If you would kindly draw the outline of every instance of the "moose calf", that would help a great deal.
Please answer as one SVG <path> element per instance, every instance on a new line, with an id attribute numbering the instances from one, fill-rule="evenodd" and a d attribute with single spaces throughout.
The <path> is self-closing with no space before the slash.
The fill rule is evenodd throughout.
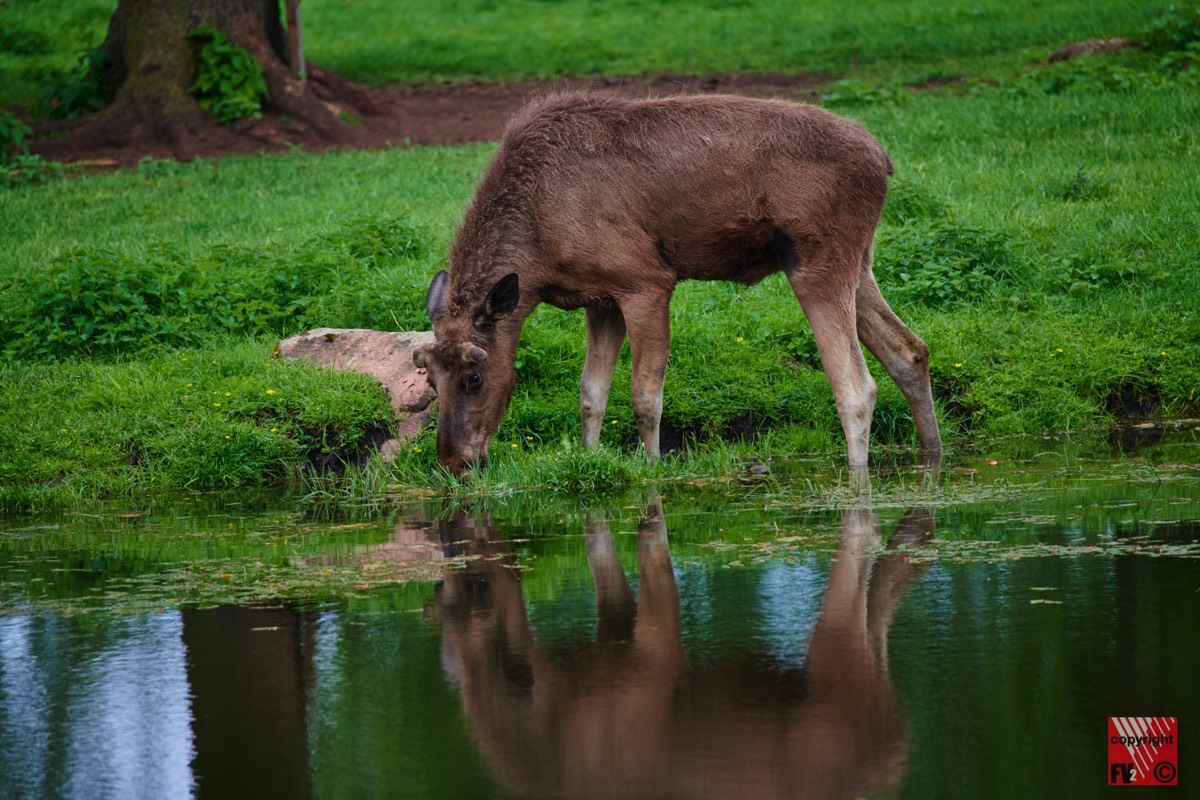
<path id="1" fill-rule="evenodd" d="M 449 268 L 435 275 L 426 300 L 437 343 L 413 355 L 437 393 L 440 407 L 436 444 L 440 461 L 457 474 L 483 462 L 516 385 L 514 363 L 521 324 L 539 303 L 586 309 L 587 351 L 580 390 L 583 442 L 597 446 L 615 362 L 627 333 L 632 355 L 632 396 L 636 424 L 648 457 L 658 457 L 663 384 L 670 343 L 668 304 L 680 280 L 720 280 L 752 284 L 783 270 L 812 328 L 847 441 L 850 467 L 865 468 L 876 389 L 858 344 L 861 339 L 897 383 L 911 408 L 926 459 L 936 459 L 942 450 L 930 385 L 927 346 L 896 317 L 882 297 L 871 270 L 873 240 L 893 166 L 879 144 L 858 124 L 813 106 L 729 96 L 683 96 L 633 101 L 583 94 L 564 94 L 531 103 L 512 120 L 451 247 Z"/>

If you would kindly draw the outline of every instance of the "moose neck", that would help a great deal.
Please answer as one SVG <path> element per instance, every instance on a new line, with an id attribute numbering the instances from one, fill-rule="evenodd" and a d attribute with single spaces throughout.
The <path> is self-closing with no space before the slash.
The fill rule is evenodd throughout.
<path id="1" fill-rule="evenodd" d="M 516 353 L 522 328 L 525 320 L 537 304 L 528 305 L 523 301 L 514 312 L 496 324 L 491 345 L 494 358 L 503 358 L 505 363 L 512 365 L 515 370 Z"/>

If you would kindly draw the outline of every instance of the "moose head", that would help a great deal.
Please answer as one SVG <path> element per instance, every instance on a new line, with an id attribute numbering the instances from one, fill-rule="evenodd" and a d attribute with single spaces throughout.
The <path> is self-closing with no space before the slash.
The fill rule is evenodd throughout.
<path id="1" fill-rule="evenodd" d="M 486 467 L 488 447 L 500 424 L 516 384 L 514 361 L 519 321 L 514 332 L 499 325 L 517 309 L 520 296 L 519 277 L 514 273 L 506 274 L 494 284 L 484 299 L 473 308 L 450 308 L 450 274 L 442 269 L 433 279 L 426 300 L 428 313 L 434 329 L 436 344 L 413 352 L 415 366 L 426 370 L 428 380 L 438 397 L 437 453 L 440 462 L 458 476 L 476 464 Z"/>

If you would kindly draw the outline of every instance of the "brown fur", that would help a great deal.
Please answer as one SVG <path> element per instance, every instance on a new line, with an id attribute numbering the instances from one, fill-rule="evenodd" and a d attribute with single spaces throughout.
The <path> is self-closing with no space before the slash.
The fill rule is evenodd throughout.
<path id="1" fill-rule="evenodd" d="M 450 272 L 436 277 L 427 300 L 438 344 L 421 356 L 441 400 L 438 457 L 457 473 L 483 459 L 515 386 L 513 363 L 522 320 L 540 303 L 588 310 L 588 353 L 581 393 L 584 441 L 595 445 L 616 357 L 627 331 L 633 356 L 633 399 L 637 424 L 649 456 L 657 457 L 662 383 L 669 347 L 668 305 L 676 282 L 689 279 L 752 282 L 784 270 L 812 325 L 848 438 L 852 466 L 864 466 L 875 389 L 855 340 L 855 331 L 884 364 L 910 400 L 926 452 L 941 452 L 928 381 L 927 348 L 886 307 L 870 273 L 871 246 L 893 165 L 875 140 L 858 124 L 815 107 L 727 96 L 681 97 L 639 101 L 571 94 L 550 97 L 528 106 L 513 119 L 465 217 L 450 254 Z M 462 359 L 463 345 L 484 349 L 485 361 Z"/>

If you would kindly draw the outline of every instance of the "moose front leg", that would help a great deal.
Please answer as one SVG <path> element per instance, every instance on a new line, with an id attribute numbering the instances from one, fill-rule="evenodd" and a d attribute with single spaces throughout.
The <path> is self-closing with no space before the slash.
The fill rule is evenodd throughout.
<path id="1" fill-rule="evenodd" d="M 620 305 L 628 330 L 632 359 L 632 402 L 636 425 L 646 453 L 651 463 L 656 462 L 660 452 L 659 447 L 663 386 L 670 346 L 669 307 L 671 292 L 667 291 L 645 292 L 621 301 Z"/>
<path id="2" fill-rule="evenodd" d="M 633 639 L 648 673 L 654 674 L 658 681 L 668 677 L 673 681 L 683 662 L 679 592 L 671 560 L 661 496 L 655 495 L 648 503 L 637 523 L 638 534 L 637 541 L 639 584 L 637 615 Z"/>
<path id="3" fill-rule="evenodd" d="M 595 448 L 598 444 L 614 368 L 626 334 L 626 325 L 620 309 L 611 307 L 586 308 L 587 332 L 587 349 L 581 383 L 580 404 L 583 442 L 585 446 Z"/>

